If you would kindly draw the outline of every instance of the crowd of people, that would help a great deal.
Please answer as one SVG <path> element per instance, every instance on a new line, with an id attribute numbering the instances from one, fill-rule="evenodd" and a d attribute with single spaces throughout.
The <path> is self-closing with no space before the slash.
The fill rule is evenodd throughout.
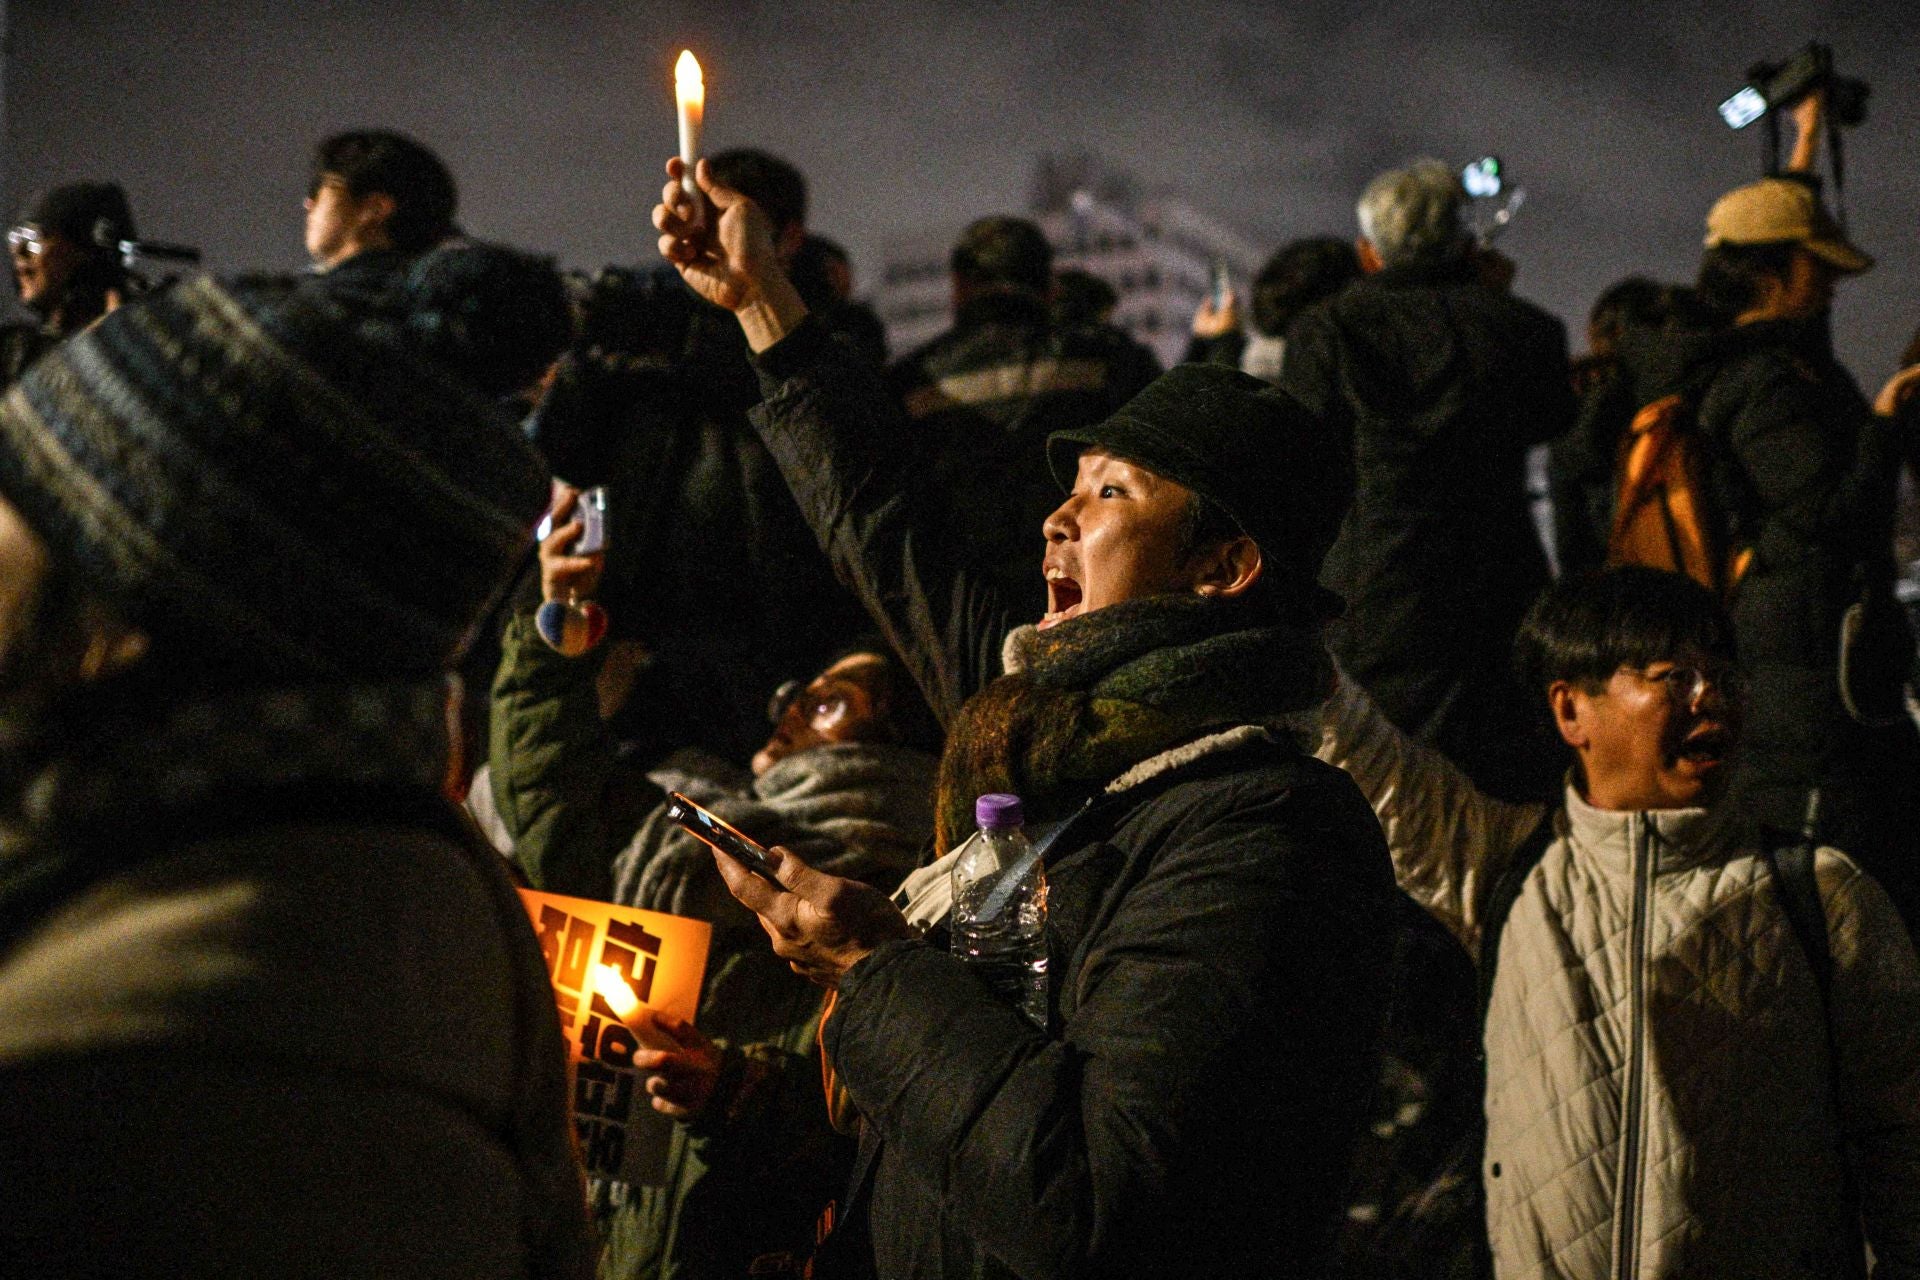
<path id="1" fill-rule="evenodd" d="M 128 258 L 134 214 L 118 185 L 74 182 L 34 197 L 8 236 L 25 322 L 0 338 L 0 1117 L 0 1270 L 34 1275 L 747 1277 L 1920 1277 L 1920 753 L 1913 635 L 1895 593 L 1898 486 L 1920 460 L 1920 363 L 1868 400 L 1831 350 L 1835 285 L 1873 266 L 1822 202 L 1819 94 L 1798 106 L 1792 162 L 1712 204 L 1695 282 L 1626 278 L 1599 299 L 1580 361 L 1560 322 L 1514 293 L 1515 266 L 1471 231 L 1458 169 L 1428 160 L 1380 175 L 1357 194 L 1357 227 L 1304 229 L 1251 283 L 1200 306 L 1187 361 L 1168 370 L 1112 322 L 1115 297 L 1018 216 L 976 218 L 951 248 L 952 329 L 893 359 L 843 248 L 812 231 L 803 174 L 753 148 L 666 163 L 656 264 L 578 276 L 461 230 L 453 174 L 419 141 L 378 129 L 330 136 L 313 150 L 302 275 L 146 281 Z M 712 927 L 697 1017 L 655 1016 L 632 1061 L 672 1134 L 658 1181 L 584 1176 L 548 969 L 515 885 L 694 918 Z M 982 795 L 1014 793 L 1045 855 L 1046 1019 L 1036 1024 L 952 950 L 952 873 Z M 771 877 L 716 854 L 670 817 L 677 791 L 773 849 Z M 1548 544 L 1528 511 L 1526 457 L 1545 447 L 1555 511 Z M 1669 464 L 1655 498 L 1662 563 L 1637 523 L 1655 444 Z"/>

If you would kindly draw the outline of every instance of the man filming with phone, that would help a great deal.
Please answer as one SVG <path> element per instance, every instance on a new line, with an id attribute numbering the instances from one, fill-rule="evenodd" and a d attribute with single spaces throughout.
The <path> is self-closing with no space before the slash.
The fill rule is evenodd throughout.
<path id="1" fill-rule="evenodd" d="M 1047 613 L 1031 625 L 938 537 L 937 497 L 897 447 L 904 424 L 884 385 L 814 322 L 777 265 L 766 215 L 699 165 L 700 217 L 673 161 L 656 219 L 662 251 L 698 293 L 735 314 L 754 353 L 765 399 L 752 416 L 825 550 L 910 670 L 948 731 L 936 802 L 937 850 L 956 849 L 982 793 L 1014 792 L 1047 835 L 1047 1027 L 1039 1027 L 878 893 L 776 849 L 778 888 L 723 860 L 719 869 L 792 967 L 838 993 L 822 1041 L 861 1121 L 861 1161 L 838 1226 L 814 1261 L 816 1275 L 1318 1276 L 1326 1264 L 1346 1161 L 1374 1075 L 1374 1045 L 1387 989 L 1390 876 L 1378 827 L 1349 779 L 1306 755 L 1293 733 L 1326 697 L 1332 674 L 1319 630 L 1339 601 L 1314 583 L 1351 480 L 1347 459 L 1296 404 L 1236 370 L 1188 365 L 1164 374 L 1105 422 L 1051 436 L 1047 456 L 1067 495 L 1041 526 Z"/>

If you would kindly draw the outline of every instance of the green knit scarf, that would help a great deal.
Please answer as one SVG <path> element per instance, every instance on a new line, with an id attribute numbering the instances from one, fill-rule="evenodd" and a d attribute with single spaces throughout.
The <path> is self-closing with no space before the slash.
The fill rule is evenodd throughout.
<path id="1" fill-rule="evenodd" d="M 1317 630 L 1282 623 L 1241 603 L 1191 595 L 1160 595 L 1116 604 L 1073 618 L 1045 631 L 1024 627 L 1009 638 L 1009 672 L 967 700 L 950 729 L 938 789 L 937 846 L 944 854 L 973 829 L 973 801 L 984 792 L 1020 794 L 1030 822 L 1058 819 L 1081 799 L 1144 760 L 1215 729 L 1244 724 L 1277 725 L 1323 702 L 1333 686 L 1333 669 Z"/>

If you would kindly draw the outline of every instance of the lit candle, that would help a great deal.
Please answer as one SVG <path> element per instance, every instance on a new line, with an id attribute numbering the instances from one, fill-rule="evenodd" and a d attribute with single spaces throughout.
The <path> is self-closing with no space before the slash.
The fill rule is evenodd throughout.
<path id="1" fill-rule="evenodd" d="M 693 171 L 697 161 L 704 110 L 704 88 L 701 67 L 690 50 L 683 50 L 675 66 L 676 93 L 678 112 L 679 154 L 686 167 L 682 188 L 691 196 L 699 197 Z"/>
<path id="2" fill-rule="evenodd" d="M 593 966 L 594 987 L 607 1004 L 624 1023 L 641 1007 L 641 1003 L 619 970 L 608 964 L 597 964 Z"/>

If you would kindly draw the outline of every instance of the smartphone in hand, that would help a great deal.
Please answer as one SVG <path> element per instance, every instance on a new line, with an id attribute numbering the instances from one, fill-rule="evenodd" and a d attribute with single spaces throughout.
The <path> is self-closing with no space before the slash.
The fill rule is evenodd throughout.
<path id="1" fill-rule="evenodd" d="M 737 861 L 751 871 L 784 890 L 774 873 L 769 853 L 766 849 L 712 813 L 680 793 L 669 792 L 667 817 L 713 848 Z"/>
<path id="2" fill-rule="evenodd" d="M 577 520 L 582 524 L 582 534 L 568 550 L 567 554 L 577 556 L 599 553 L 606 550 L 606 489 L 602 485 L 579 491 L 574 510 L 565 522 Z M 535 541 L 544 543 L 557 525 L 550 511 L 542 520 L 535 531 Z"/>

